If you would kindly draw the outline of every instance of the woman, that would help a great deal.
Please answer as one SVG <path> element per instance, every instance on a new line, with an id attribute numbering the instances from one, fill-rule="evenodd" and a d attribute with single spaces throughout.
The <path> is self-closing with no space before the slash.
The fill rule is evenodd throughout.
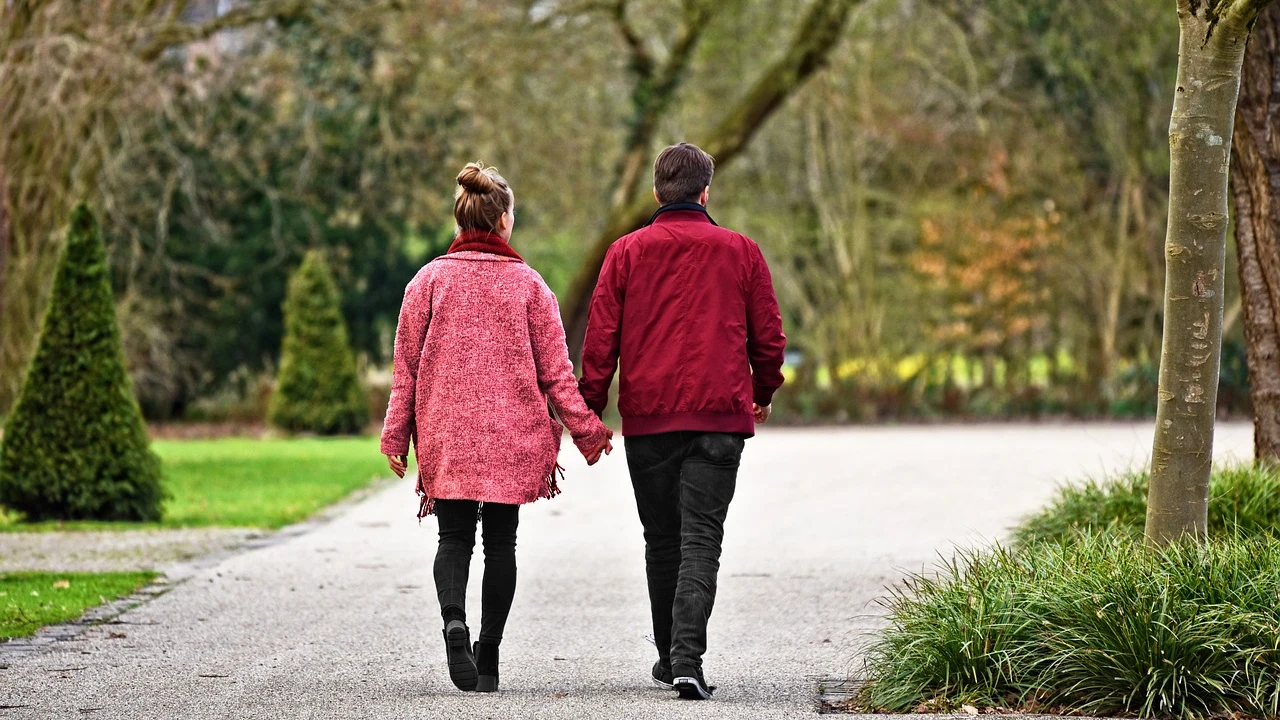
<path id="1" fill-rule="evenodd" d="M 611 451 L 612 432 L 587 408 L 578 391 L 555 296 L 509 244 L 514 221 L 514 196 L 505 180 L 494 170 L 472 162 L 458 175 L 454 211 L 458 233 L 448 253 L 422 268 L 406 289 L 395 341 L 393 384 L 380 447 L 392 470 L 403 478 L 411 437 L 414 443 L 418 469 L 419 518 L 433 513 L 439 520 L 439 543 L 434 569 L 451 680 L 460 690 L 495 691 L 498 684 L 498 649 L 513 598 L 516 579 L 515 542 L 519 505 L 555 496 L 562 420 L 590 465 Z M 472 647 L 465 612 L 467 580 L 478 518 L 482 519 L 485 562 L 482 617 L 478 642 Z"/>

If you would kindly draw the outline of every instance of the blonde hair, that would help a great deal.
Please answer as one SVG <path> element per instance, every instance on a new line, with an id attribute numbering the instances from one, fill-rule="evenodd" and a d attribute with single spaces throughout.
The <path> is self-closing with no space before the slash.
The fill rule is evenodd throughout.
<path id="1" fill-rule="evenodd" d="M 487 167 L 480 161 L 467 164 L 456 177 L 457 187 L 455 194 L 454 215 L 458 231 L 477 230 L 496 232 L 500 216 L 514 208 L 514 195 L 505 179 L 492 167 Z"/>

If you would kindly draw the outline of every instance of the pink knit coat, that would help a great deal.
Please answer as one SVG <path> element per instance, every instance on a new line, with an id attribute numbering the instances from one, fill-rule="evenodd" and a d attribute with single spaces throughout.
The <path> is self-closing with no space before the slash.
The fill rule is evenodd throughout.
<path id="1" fill-rule="evenodd" d="M 383 454 L 406 456 L 412 437 L 418 466 L 419 518 L 430 513 L 435 499 L 455 499 L 522 505 L 558 494 L 555 477 L 562 430 L 550 409 L 563 421 L 579 449 L 588 453 L 604 439 L 608 430 L 586 406 L 578 391 L 555 296 L 538 273 L 519 259 L 485 252 L 454 252 L 425 265 L 407 287 L 396 333 L 392 388 L 381 441 Z"/>

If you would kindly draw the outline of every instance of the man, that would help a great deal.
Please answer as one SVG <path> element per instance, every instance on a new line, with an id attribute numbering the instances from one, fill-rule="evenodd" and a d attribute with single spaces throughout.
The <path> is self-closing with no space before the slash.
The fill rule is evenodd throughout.
<path id="1" fill-rule="evenodd" d="M 772 396 L 781 385 L 785 337 L 768 267 L 757 245 L 746 236 L 718 226 L 705 210 L 715 165 L 712 157 L 695 146 L 683 143 L 663 149 L 654 166 L 654 194 L 661 206 L 646 226 L 616 241 L 607 253 L 590 309 L 580 388 L 589 408 L 603 414 L 614 372 L 622 360 L 619 404 L 628 463 L 646 543 L 647 576 L 658 661 L 653 668 L 654 681 L 688 699 L 710 699 L 712 692 L 701 673 L 708 621 L 714 603 L 724 523 L 733 494 L 744 442 L 770 416 Z"/>

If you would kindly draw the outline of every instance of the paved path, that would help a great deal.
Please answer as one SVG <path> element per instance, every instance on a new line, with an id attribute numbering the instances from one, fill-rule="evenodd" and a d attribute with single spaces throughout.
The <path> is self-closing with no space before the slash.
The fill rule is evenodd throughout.
<path id="1" fill-rule="evenodd" d="M 564 497 L 530 506 L 522 517 L 519 589 L 503 649 L 503 692 L 492 697 L 457 693 L 444 672 L 438 616 L 429 574 L 434 522 L 416 523 L 410 482 L 399 483 L 368 498 L 320 528 L 229 558 L 108 625 L 0 670 L 0 718 L 87 717 L 105 718 L 356 718 L 784 718 L 813 714 L 815 677 L 845 676 L 856 667 L 857 649 L 876 622 L 874 598 L 905 569 L 919 569 L 953 543 L 968 545 L 992 539 L 1050 495 L 1057 481 L 1138 464 L 1150 450 L 1146 425 L 887 428 L 767 432 L 749 444 L 731 516 L 706 672 L 722 688 L 714 704 L 683 703 L 647 686 L 646 675 L 655 653 L 649 643 L 640 533 L 621 456 L 590 470 L 571 457 Z M 1251 446 L 1249 427 L 1222 427 L 1220 450 L 1246 458 Z"/>
<path id="2" fill-rule="evenodd" d="M 157 529 L 118 531 L 72 531 L 0 532 L 0 572 L 51 570 L 74 572 L 101 572 L 164 569 L 205 556 L 224 554 L 265 535 L 268 531 L 245 528 L 207 528 Z"/>

